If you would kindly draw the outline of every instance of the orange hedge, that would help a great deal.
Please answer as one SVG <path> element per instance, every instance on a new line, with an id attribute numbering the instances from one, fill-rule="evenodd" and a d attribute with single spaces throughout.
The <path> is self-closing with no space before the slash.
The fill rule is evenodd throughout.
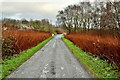
<path id="1" fill-rule="evenodd" d="M 51 36 L 51 34 L 46 32 L 39 31 L 33 30 L 5 30 L 5 32 L 4 30 L 2 34 L 3 36 L 3 41 L 4 39 L 3 43 L 2 48 L 3 46 L 2 53 L 4 56 L 3 57 L 8 55 L 12 55 L 16 53 L 20 53 L 18 52 L 31 48 L 35 46 L 47 38 Z M 11 49 L 15 51 L 13 51 L 9 50 Z"/>
<path id="2" fill-rule="evenodd" d="M 91 53 L 95 55 L 96 56 L 98 56 L 103 59 L 107 59 L 108 61 L 117 65 L 117 68 L 120 68 L 120 40 L 119 38 L 115 38 L 111 36 L 107 36 L 103 37 L 104 36 L 93 35 L 85 33 L 71 33 L 73 34 L 66 35 L 65 38 L 69 39 L 71 41 L 76 45 L 78 46 L 83 50 Z"/>

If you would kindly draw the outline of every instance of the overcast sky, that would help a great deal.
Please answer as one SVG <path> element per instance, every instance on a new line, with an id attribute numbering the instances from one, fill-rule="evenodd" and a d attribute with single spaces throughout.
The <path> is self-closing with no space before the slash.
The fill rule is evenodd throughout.
<path id="1" fill-rule="evenodd" d="M 57 16 L 58 11 L 63 9 L 69 5 L 79 3 L 81 1 L 95 1 L 93 0 L 0 0 L 0 10 L 2 14 L 2 17 L 5 18 L 21 19 L 23 19 L 23 18 L 28 20 L 33 19 L 33 20 L 40 19 L 38 20 L 46 18 L 47 19 L 51 20 L 51 22 L 55 24 L 56 18 L 56 14 Z M 106 1 L 104 0 L 96 0 L 99 1 Z M 1 13 L 0 15 L 1 17 Z"/>
<path id="2" fill-rule="evenodd" d="M 38 20 L 42 19 L 47 18 L 45 19 L 50 19 L 52 23 L 55 23 L 56 19 L 56 14 L 57 16 L 58 11 L 63 9 L 69 5 L 79 3 L 80 0 L 15 0 L 17 1 L 13 0 L 2 0 L 1 4 L 0 5 L 2 5 L 2 17 L 5 18 L 21 19 L 25 18 L 25 19 L 29 20 L 31 19 L 35 20 L 36 19 L 40 19 Z"/>

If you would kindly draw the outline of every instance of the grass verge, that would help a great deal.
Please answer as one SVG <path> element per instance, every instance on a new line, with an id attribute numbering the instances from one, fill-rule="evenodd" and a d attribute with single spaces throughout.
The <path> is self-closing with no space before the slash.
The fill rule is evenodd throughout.
<path id="1" fill-rule="evenodd" d="M 2 61 L 2 65 L 1 63 L 0 68 L 2 67 L 2 72 L 0 74 L 1 77 L 0 78 L 2 79 L 9 74 L 15 69 L 19 66 L 29 58 L 36 52 L 45 45 L 48 41 L 52 39 L 54 37 L 49 37 L 49 38 L 40 43 L 36 46 L 30 49 L 26 50 L 22 52 L 20 53 L 22 54 L 16 54 L 13 56 L 11 56 Z"/>
<path id="2" fill-rule="evenodd" d="M 120 78 L 120 72 L 118 70 L 114 70 L 111 66 L 111 64 L 108 64 L 107 61 L 101 60 L 100 58 L 93 56 L 92 56 L 87 53 L 83 51 L 78 47 L 71 42 L 71 41 L 67 39 L 66 40 L 63 36 L 62 39 L 68 47 L 73 53 L 82 64 L 92 73 L 94 77 L 99 78 Z"/>

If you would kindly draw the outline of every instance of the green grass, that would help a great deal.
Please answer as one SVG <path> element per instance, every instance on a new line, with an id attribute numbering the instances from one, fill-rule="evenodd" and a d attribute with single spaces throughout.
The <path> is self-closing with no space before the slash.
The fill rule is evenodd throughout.
<path id="1" fill-rule="evenodd" d="M 0 68 L 2 67 L 2 72 L 0 74 L 0 78 L 2 79 L 6 76 L 12 72 L 10 71 L 12 71 L 22 64 L 24 62 L 29 58 L 36 52 L 45 45 L 48 41 L 52 39 L 54 37 L 49 37 L 49 38 L 42 42 L 36 46 L 30 49 L 26 50 L 22 52 L 20 53 L 22 54 L 16 54 L 13 56 L 11 56 L 2 61 L 2 65 L 1 63 Z"/>
<path id="2" fill-rule="evenodd" d="M 99 78 L 120 78 L 120 72 L 117 70 L 113 70 L 113 67 L 112 69 L 111 64 L 108 64 L 107 61 L 101 60 L 100 58 L 93 56 L 89 55 L 88 53 L 83 51 L 78 47 L 71 42 L 71 41 L 67 39 L 66 40 L 63 36 L 62 39 L 68 47 L 73 53 L 77 58 L 85 67 L 86 68 L 92 73 L 94 77 Z"/>

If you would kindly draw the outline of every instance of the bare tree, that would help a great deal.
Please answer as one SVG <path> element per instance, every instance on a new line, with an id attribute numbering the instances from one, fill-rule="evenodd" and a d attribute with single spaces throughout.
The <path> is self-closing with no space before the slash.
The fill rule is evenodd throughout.
<path id="1" fill-rule="evenodd" d="M 88 2 L 80 2 L 79 4 L 71 5 L 67 7 L 63 10 L 58 12 L 57 19 L 60 25 L 64 26 L 68 31 L 69 33 L 72 32 L 76 32 L 80 30 L 98 29 L 115 29 L 120 27 L 120 10 L 119 5 L 120 7 L 120 2 L 96 2 L 92 3 Z"/>

